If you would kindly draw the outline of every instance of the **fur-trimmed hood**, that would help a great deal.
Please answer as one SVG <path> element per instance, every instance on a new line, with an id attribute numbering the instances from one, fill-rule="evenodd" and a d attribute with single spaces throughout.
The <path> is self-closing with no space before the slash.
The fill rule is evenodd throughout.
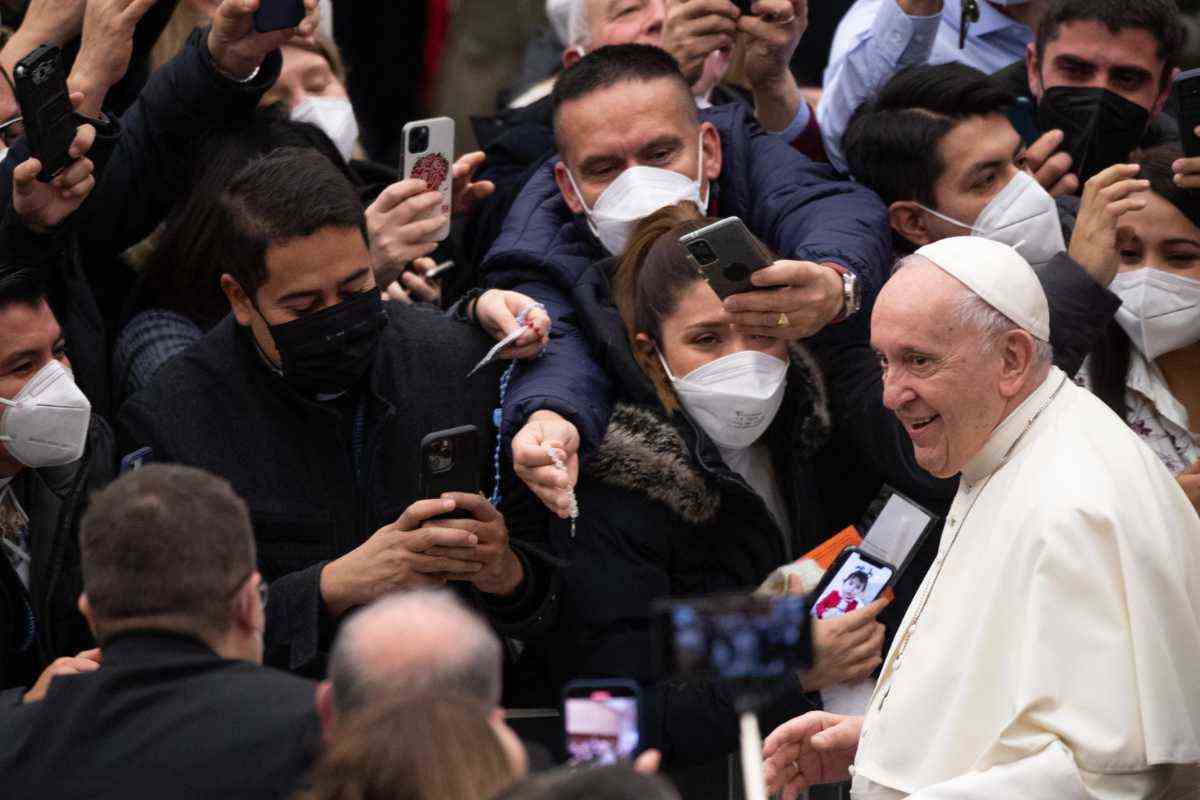
<path id="1" fill-rule="evenodd" d="M 614 410 L 601 446 L 584 468 L 588 476 L 609 485 L 628 490 L 665 505 L 677 516 L 689 524 L 702 525 L 713 521 L 720 510 L 721 490 L 713 475 L 699 465 L 694 454 L 698 449 L 713 446 L 701 432 L 703 440 L 696 443 L 694 429 L 679 413 L 672 420 L 660 406 L 619 403 Z M 819 366 L 809 351 L 800 344 L 791 344 L 786 399 L 764 437 L 776 443 L 781 436 L 789 436 L 789 455 L 795 462 L 810 459 L 827 441 L 833 427 L 825 382 Z"/>

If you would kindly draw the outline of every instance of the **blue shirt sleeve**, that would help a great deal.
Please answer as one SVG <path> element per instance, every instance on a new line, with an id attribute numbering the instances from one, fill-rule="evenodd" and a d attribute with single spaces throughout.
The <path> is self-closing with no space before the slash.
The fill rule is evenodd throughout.
<path id="1" fill-rule="evenodd" d="M 941 16 L 911 17 L 904 12 L 895 0 L 858 0 L 839 25 L 824 78 L 824 89 L 817 111 L 818 121 L 830 163 L 842 172 L 848 171 L 840 141 L 852 114 L 898 71 L 906 67 L 928 62 L 936 37 Z"/>

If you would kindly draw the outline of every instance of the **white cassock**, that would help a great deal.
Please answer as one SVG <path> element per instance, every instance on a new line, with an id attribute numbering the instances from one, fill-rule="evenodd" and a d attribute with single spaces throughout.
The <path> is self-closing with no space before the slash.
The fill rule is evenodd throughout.
<path id="1" fill-rule="evenodd" d="M 1054 368 L 1045 382 L 997 428 L 985 447 L 965 468 L 935 559 L 897 634 L 870 702 L 855 763 L 852 796 L 857 800 L 890 800 L 910 795 L 915 800 L 1044 800 L 1200 797 L 1196 770 L 1175 766 L 1200 762 L 1200 519 L 1160 460 L 1099 400 Z"/>

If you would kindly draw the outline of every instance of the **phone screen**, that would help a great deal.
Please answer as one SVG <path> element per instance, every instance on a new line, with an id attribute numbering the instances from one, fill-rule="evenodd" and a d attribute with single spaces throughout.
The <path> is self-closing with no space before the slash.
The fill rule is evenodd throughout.
<path id="1" fill-rule="evenodd" d="M 934 517 L 924 509 L 897 493 L 893 493 L 868 531 L 861 546 L 863 550 L 889 564 L 897 565 L 902 573 L 917 546 L 921 543 Z"/>
<path id="2" fill-rule="evenodd" d="M 851 552 L 832 579 L 828 582 L 812 609 L 812 616 L 818 619 L 833 619 L 860 609 L 877 599 L 896 571 L 892 567 L 867 561 L 860 553 Z"/>
<path id="3" fill-rule="evenodd" d="M 805 625 L 806 604 L 802 597 L 765 598 L 742 595 L 730 595 L 687 600 L 668 601 L 659 607 L 659 624 L 665 627 L 660 637 L 666 669 L 672 675 L 707 677 L 729 681 L 778 679 L 802 664 L 800 654 Z"/>
<path id="4" fill-rule="evenodd" d="M 564 720 L 569 765 L 603 766 L 631 760 L 639 746 L 638 701 L 635 691 L 622 685 L 608 688 L 599 687 L 573 690 L 564 701 Z"/>

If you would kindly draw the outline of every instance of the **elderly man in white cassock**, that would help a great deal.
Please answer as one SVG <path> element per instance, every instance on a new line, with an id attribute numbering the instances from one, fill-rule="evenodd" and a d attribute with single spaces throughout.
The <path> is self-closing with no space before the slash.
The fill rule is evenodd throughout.
<path id="1" fill-rule="evenodd" d="M 870 335 L 884 371 L 884 401 L 905 425 L 921 466 L 938 477 L 962 476 L 933 564 L 904 618 L 863 719 L 815 712 L 783 724 L 765 745 L 767 785 L 790 800 L 809 785 L 851 779 L 854 800 L 1041 800 L 1200 797 L 1195 763 L 1200 762 L 1200 520 L 1162 463 L 1106 406 L 1051 365 L 1048 303 L 1030 266 L 1010 247 L 977 236 L 941 240 L 906 258 L 878 296 Z"/>

